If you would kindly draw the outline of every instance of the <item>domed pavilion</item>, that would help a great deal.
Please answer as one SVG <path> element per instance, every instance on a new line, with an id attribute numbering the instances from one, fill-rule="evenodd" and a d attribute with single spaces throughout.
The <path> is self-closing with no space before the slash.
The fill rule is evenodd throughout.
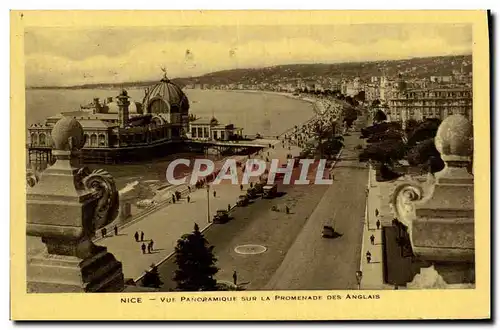
<path id="1" fill-rule="evenodd" d="M 80 106 L 80 110 L 63 112 L 57 115 L 46 118 L 45 122 L 31 125 L 28 129 L 28 147 L 30 163 L 33 157 L 35 162 L 50 162 L 50 152 L 54 142 L 51 136 L 52 127 L 62 118 L 68 117 L 77 120 L 84 130 L 84 145 L 81 150 L 83 159 L 93 163 L 115 163 L 121 160 L 146 159 L 174 152 L 181 141 L 189 135 L 189 103 L 188 99 L 179 86 L 172 82 L 164 75 L 160 82 L 146 89 L 142 103 L 132 100 L 127 91 L 123 90 L 115 97 L 109 97 L 100 102 L 98 98 L 94 98 L 88 105 Z"/>
<path id="2" fill-rule="evenodd" d="M 166 73 L 159 83 L 147 89 L 146 89 L 142 104 L 145 113 L 159 115 L 171 124 L 173 137 L 179 137 L 183 136 L 188 132 L 189 124 L 189 100 L 180 87 L 167 78 Z"/>

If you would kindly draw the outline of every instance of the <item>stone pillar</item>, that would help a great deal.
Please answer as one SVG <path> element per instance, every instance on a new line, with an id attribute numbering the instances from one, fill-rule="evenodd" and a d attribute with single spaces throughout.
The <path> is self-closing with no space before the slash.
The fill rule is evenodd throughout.
<path id="1" fill-rule="evenodd" d="M 125 128 L 128 123 L 129 117 L 129 107 L 130 103 L 129 101 L 129 97 L 126 90 L 122 90 L 122 91 L 118 97 L 117 95 L 117 103 L 119 110 L 119 124 L 121 128 Z"/>
<path id="2" fill-rule="evenodd" d="M 447 284 L 474 283 L 474 259 L 475 255 L 474 236 L 474 179 L 467 169 L 471 162 L 473 148 L 472 125 L 463 115 L 453 115 L 448 117 L 441 123 L 435 138 L 435 145 L 445 163 L 445 168 L 441 171 L 430 177 L 426 183 L 410 182 L 404 183 L 396 188 L 393 196 L 392 205 L 398 220 L 408 227 L 408 232 L 414 256 L 420 260 L 428 261 L 443 278 Z"/>
<path id="3" fill-rule="evenodd" d="M 118 212 L 118 194 L 113 179 L 107 172 L 100 170 L 91 171 L 86 168 L 79 168 L 77 152 L 85 144 L 82 126 L 74 118 L 64 117 L 57 122 L 51 132 L 54 144 L 52 153 L 56 159 L 55 163 L 44 171 L 39 178 L 30 180 L 27 192 L 27 235 L 40 237 L 46 248 L 43 253 L 29 257 L 27 267 L 28 292 L 116 292 L 124 289 L 122 266 L 105 247 L 95 245 L 92 241 L 95 232 L 113 221 Z"/>

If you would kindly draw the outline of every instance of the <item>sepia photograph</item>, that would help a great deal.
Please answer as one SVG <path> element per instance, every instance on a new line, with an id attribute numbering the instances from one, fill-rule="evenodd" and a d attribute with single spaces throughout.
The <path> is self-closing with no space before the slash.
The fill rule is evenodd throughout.
<path id="1" fill-rule="evenodd" d="M 489 254 L 489 217 L 482 214 L 483 227 L 477 227 L 477 157 L 489 166 L 489 127 L 488 88 L 482 91 L 483 109 L 476 108 L 477 48 L 473 19 L 412 20 L 384 21 L 384 14 L 373 13 L 379 20 L 350 23 L 328 19 L 299 24 L 292 21 L 258 24 L 217 23 L 214 16 L 209 24 L 172 21 L 168 24 L 94 24 L 106 14 L 98 12 L 93 24 L 55 24 L 47 22 L 28 24 L 31 13 L 12 12 L 22 32 L 22 72 L 15 73 L 24 84 L 18 96 L 25 107 L 17 109 L 22 126 L 11 127 L 20 134 L 17 165 L 26 177 L 24 185 L 12 181 L 23 195 L 21 217 L 11 219 L 23 228 L 25 241 L 17 246 L 24 259 L 24 293 L 30 297 L 109 293 L 118 307 L 139 302 L 153 304 L 179 303 L 191 308 L 216 301 L 221 315 L 224 304 L 264 301 L 283 303 L 380 303 L 385 293 L 403 296 L 415 292 L 474 292 L 480 284 L 475 278 L 489 278 L 489 263 L 478 268 L 477 252 Z M 489 210 L 489 167 L 482 185 L 486 206 Z M 487 15 L 470 15 L 487 27 Z M 481 71 L 482 81 L 488 81 L 488 71 Z M 478 155 L 477 144 L 488 148 Z M 83 21 L 94 12 L 81 13 Z M 252 17 L 270 14 L 256 11 Z"/>

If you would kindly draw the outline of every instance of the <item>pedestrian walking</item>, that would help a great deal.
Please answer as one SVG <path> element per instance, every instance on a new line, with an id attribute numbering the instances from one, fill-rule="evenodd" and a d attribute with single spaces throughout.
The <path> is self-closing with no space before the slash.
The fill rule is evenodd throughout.
<path id="1" fill-rule="evenodd" d="M 379 214 L 379 212 L 377 208 L 375 211 L 375 216 L 377 217 Z"/>
<path id="2" fill-rule="evenodd" d="M 118 234 L 118 228 L 115 224 L 114 229 L 114 235 L 117 236 Z"/>
<path id="3" fill-rule="evenodd" d="M 250 182 L 250 188 L 253 188 L 253 182 Z"/>
<path id="4" fill-rule="evenodd" d="M 370 237 L 371 244 L 374 245 L 375 237 L 372 233 L 372 235 Z"/>
<path id="5" fill-rule="evenodd" d="M 173 193 L 172 195 L 172 202 L 175 203 L 176 201 L 175 195 Z"/>
<path id="6" fill-rule="evenodd" d="M 140 238 L 141 241 L 144 241 L 144 232 L 141 231 Z"/>
<path id="7" fill-rule="evenodd" d="M 189 185 L 188 188 L 189 194 L 191 191 L 191 187 Z"/>
<path id="8" fill-rule="evenodd" d="M 371 255 L 370 251 L 367 251 L 366 255 L 367 263 L 370 263 L 371 261 Z"/>
<path id="9" fill-rule="evenodd" d="M 141 246 L 142 252 L 144 255 L 146 252 L 146 246 L 144 242 Z"/>
<path id="10" fill-rule="evenodd" d="M 286 214 L 289 214 L 290 212 L 290 210 L 288 206 L 285 206 Z"/>
<path id="11" fill-rule="evenodd" d="M 241 183 L 240 185 L 240 191 L 244 190 L 243 189 L 243 185 Z"/>
<path id="12" fill-rule="evenodd" d="M 187 202 L 190 203 L 190 196 L 187 196 Z"/>
<path id="13" fill-rule="evenodd" d="M 213 194 L 214 199 L 216 196 L 216 191 L 214 189 Z"/>
<path id="14" fill-rule="evenodd" d="M 106 237 L 107 232 L 106 228 L 102 228 L 101 231 L 101 233 L 103 238 Z"/>
<path id="15" fill-rule="evenodd" d="M 151 254 L 151 245 L 149 242 L 147 245 L 147 250 L 148 254 Z"/>
<path id="16" fill-rule="evenodd" d="M 380 228 L 380 224 L 381 226 L 380 220 L 377 220 L 376 225 L 377 226 L 377 230 L 381 229 Z"/>
<path id="17" fill-rule="evenodd" d="M 136 231 L 134 235 L 135 241 L 138 242 L 139 240 L 139 233 Z"/>
<path id="18" fill-rule="evenodd" d="M 234 285 L 237 285 L 237 272 L 235 271 L 233 271 L 233 276 L 232 274 L 233 280 Z"/>
<path id="19" fill-rule="evenodd" d="M 154 242 L 151 238 L 149 245 L 150 243 L 151 249 L 151 251 L 154 251 Z"/>

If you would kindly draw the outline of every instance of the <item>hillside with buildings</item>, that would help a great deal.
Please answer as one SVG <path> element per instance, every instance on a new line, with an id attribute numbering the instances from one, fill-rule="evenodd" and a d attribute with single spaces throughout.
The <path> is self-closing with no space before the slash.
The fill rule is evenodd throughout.
<path id="1" fill-rule="evenodd" d="M 472 55 L 464 55 L 462 56 L 451 56 L 405 59 L 407 60 L 363 62 L 328 64 L 302 64 L 282 65 L 270 67 L 254 69 L 240 69 L 221 71 L 208 74 L 199 77 L 187 79 L 187 81 L 194 82 L 201 84 L 249 84 L 270 83 L 281 81 L 314 80 L 341 79 L 347 79 L 357 77 L 364 79 L 368 79 L 373 76 L 394 76 L 401 73 L 410 78 L 416 78 L 430 76 L 441 76 L 452 75 L 454 71 L 460 71 L 464 65 L 465 72 L 471 72 L 472 62 Z"/>
<path id="2" fill-rule="evenodd" d="M 234 69 L 214 72 L 196 77 L 175 78 L 171 80 L 181 86 L 190 88 L 219 89 L 276 89 L 278 85 L 282 88 L 289 89 L 295 88 L 301 83 L 321 85 L 323 89 L 340 89 L 338 85 L 343 81 L 358 78 L 362 81 L 369 81 L 374 77 L 393 77 L 399 74 L 403 75 L 408 79 L 418 79 L 433 76 L 442 76 L 449 77 L 462 73 L 469 74 L 472 70 L 472 55 L 457 55 L 455 56 L 447 56 L 385 61 L 338 63 L 332 64 L 298 64 L 282 65 L 260 68 Z M 140 81 L 117 83 L 103 83 L 89 84 L 66 87 L 49 86 L 36 88 L 42 88 L 51 89 L 55 88 L 70 89 L 119 88 L 141 87 L 148 86 L 156 82 L 155 81 Z"/>

